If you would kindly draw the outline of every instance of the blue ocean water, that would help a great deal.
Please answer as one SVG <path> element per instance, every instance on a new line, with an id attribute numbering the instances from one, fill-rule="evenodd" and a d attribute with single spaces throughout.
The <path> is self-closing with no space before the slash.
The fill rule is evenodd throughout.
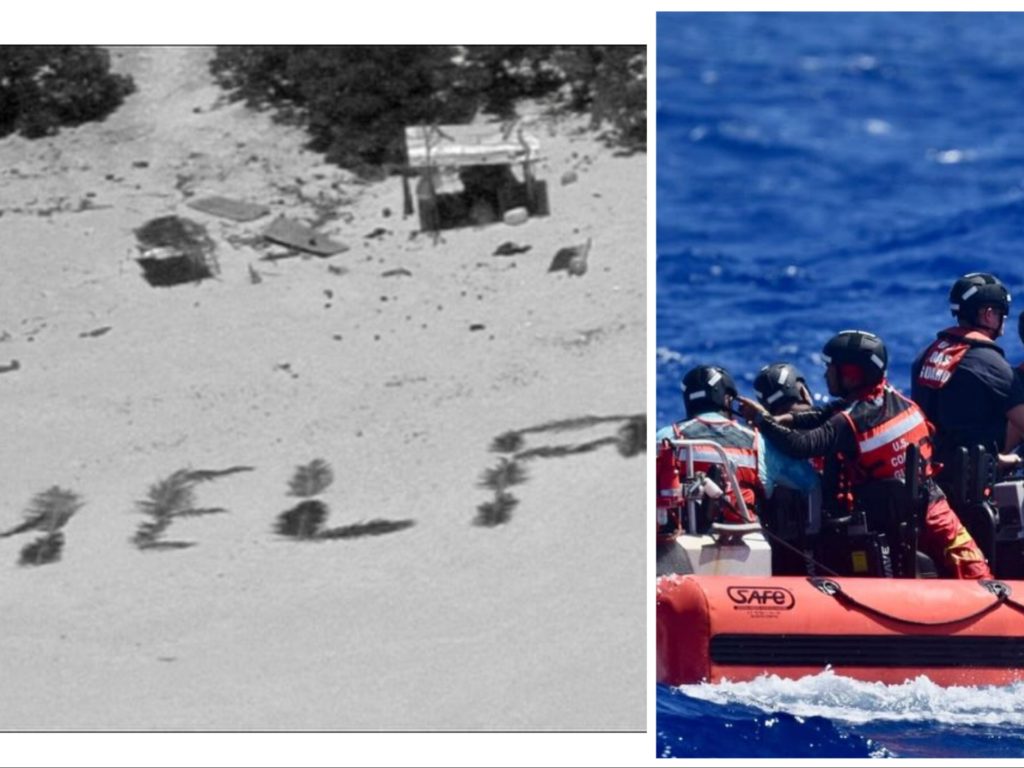
<path id="1" fill-rule="evenodd" d="M 889 350 L 891 382 L 907 392 L 911 359 L 945 326 L 952 324 L 946 295 L 954 279 L 970 271 L 990 271 L 1002 278 L 1016 298 L 1001 343 L 1013 365 L 1024 359 L 1016 324 L 1024 292 L 1024 14 L 742 13 L 661 13 L 657 21 L 657 424 L 682 417 L 679 378 L 693 365 L 716 362 L 731 371 L 745 394 L 760 366 L 780 359 L 798 364 L 816 396 L 827 397 L 819 353 L 826 339 L 842 329 L 861 328 L 881 335 Z M 886 689 L 824 675 L 797 683 L 774 681 L 658 692 L 659 751 L 670 755 L 797 757 L 912 756 L 1024 757 L 1024 687 L 946 691 L 923 680 Z"/>

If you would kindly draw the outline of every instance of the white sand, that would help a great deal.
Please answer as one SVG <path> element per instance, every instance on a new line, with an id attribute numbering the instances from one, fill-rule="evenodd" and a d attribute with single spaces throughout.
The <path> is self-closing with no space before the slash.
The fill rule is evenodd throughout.
<path id="1" fill-rule="evenodd" d="M 33 495 L 55 484 L 81 494 L 86 504 L 67 525 L 63 559 L 51 565 L 18 567 L 18 553 L 33 534 L 0 539 L 0 728 L 7 730 L 639 730 L 645 728 L 645 455 L 624 459 L 615 448 L 525 462 L 529 480 L 511 490 L 520 500 L 507 526 L 475 527 L 476 506 L 492 497 L 478 479 L 499 457 L 488 448 L 499 433 L 589 415 L 640 414 L 645 408 L 645 156 L 616 157 L 576 122 L 560 122 L 542 136 L 553 215 L 524 223 L 447 231 L 437 245 L 420 234 L 415 216 L 403 220 L 399 181 L 365 185 L 302 148 L 305 135 L 236 104 L 225 104 L 207 72 L 208 48 L 151 48 L 114 51 L 115 68 L 134 76 L 138 89 L 112 117 L 41 140 L 0 139 L 0 368 L 17 359 L 21 368 L 0 375 L 0 411 L 7 435 L 0 449 L 0 530 L 13 527 Z M 274 215 L 310 216 L 316 196 L 343 214 L 322 230 L 352 249 L 330 258 L 261 259 L 267 252 L 242 241 L 259 233 L 271 216 L 245 225 L 190 209 L 185 193 L 221 195 L 270 205 Z M 202 223 L 218 245 L 219 279 L 168 288 L 152 288 L 142 277 L 133 229 L 171 213 Z M 388 535 L 315 543 L 292 541 L 272 532 L 277 515 L 295 503 L 286 488 L 295 466 L 319 457 L 331 464 L 336 480 L 322 498 L 330 507 L 329 527 L 377 518 L 416 520 L 414 527 Z M 200 506 L 224 506 L 228 513 L 176 521 L 167 538 L 195 542 L 186 550 L 140 551 L 128 541 L 145 517 L 134 509 L 151 484 L 181 468 L 221 469 L 237 464 L 255 468 L 198 486 Z M 525 447 L 577 444 L 616 434 L 619 421 L 581 429 L 528 434 Z M 556 250 L 594 238 L 586 276 L 545 271 Z M 533 247 L 518 257 L 491 256 L 507 239 Z M 562 187 L 558 178 L 574 167 L 578 182 Z M 380 239 L 364 237 L 379 226 L 390 231 Z M 411 276 L 381 276 L 400 267 Z"/>

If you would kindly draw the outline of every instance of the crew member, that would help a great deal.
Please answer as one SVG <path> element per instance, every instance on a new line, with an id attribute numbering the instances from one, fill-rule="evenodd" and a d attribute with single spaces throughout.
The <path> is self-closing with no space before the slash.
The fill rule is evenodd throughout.
<path id="1" fill-rule="evenodd" d="M 761 404 L 771 415 L 779 417 L 792 412 L 802 412 L 814 409 L 813 401 L 802 373 L 793 364 L 781 362 L 767 365 L 760 370 L 754 380 L 753 387 L 758 394 L 758 399 Z"/>
<path id="2" fill-rule="evenodd" d="M 809 494 L 819 487 L 819 478 L 807 463 L 793 460 L 768 445 L 757 432 L 736 420 L 729 410 L 730 401 L 739 394 L 731 374 L 719 366 L 703 365 L 692 369 L 682 379 L 682 389 L 687 419 L 662 428 L 656 434 L 658 445 L 665 439 L 709 439 L 721 445 L 733 464 L 746 506 L 755 516 L 761 501 L 772 496 L 777 483 Z M 721 462 L 717 453 L 695 449 L 695 470 L 707 472 L 710 466 Z M 727 507 L 724 514 L 727 522 L 740 522 L 739 513 Z"/>
<path id="3" fill-rule="evenodd" d="M 924 461 L 928 505 L 918 545 L 941 568 L 955 578 L 992 578 L 991 573 L 981 551 L 948 504 L 945 496 L 931 478 L 929 426 L 921 409 L 890 386 L 886 380 L 887 351 L 880 338 L 864 331 L 842 331 L 827 342 L 822 354 L 827 365 L 826 378 L 830 394 L 840 399 L 838 409 L 812 411 L 793 415 L 794 430 L 781 425 L 756 402 L 743 398 L 744 413 L 760 430 L 768 442 L 793 457 L 804 458 L 837 456 L 855 495 L 859 486 L 869 481 L 903 477 L 903 462 L 907 445 L 916 444 Z"/>
<path id="4" fill-rule="evenodd" d="M 772 575 L 807 575 L 817 536 L 820 530 L 820 500 L 817 494 L 810 502 L 803 494 L 780 486 L 765 505 L 761 517 L 762 525 L 771 533 Z M 762 406 L 782 424 L 790 424 L 790 413 L 803 413 L 814 409 L 814 404 L 804 376 L 796 366 L 784 361 L 763 366 L 754 379 L 753 387 Z M 824 462 L 819 458 L 812 458 L 809 465 L 819 474 L 824 470 Z"/>
<path id="5" fill-rule="evenodd" d="M 953 285 L 949 296 L 952 315 L 957 319 L 957 324 L 940 332 L 936 340 L 915 359 L 911 369 L 912 397 L 935 427 L 936 460 L 947 464 L 954 448 L 980 445 L 999 458 L 1002 467 L 1019 465 L 1019 457 L 1007 455 L 1024 434 L 1024 380 L 1016 378 L 1001 348 L 994 342 L 1003 332 L 1011 298 L 1006 286 L 990 273 L 971 273 L 960 278 Z"/>

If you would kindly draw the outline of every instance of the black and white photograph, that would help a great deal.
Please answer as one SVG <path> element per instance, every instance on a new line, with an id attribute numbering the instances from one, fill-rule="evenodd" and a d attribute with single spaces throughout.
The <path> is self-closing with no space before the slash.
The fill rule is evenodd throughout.
<path id="1" fill-rule="evenodd" d="M 647 726 L 647 123 L 646 40 L 636 44 L 224 45 L 212 44 L 25 44 L 0 46 L 0 412 L 6 436 L 0 449 L 0 730 L 16 732 L 643 732 Z"/>

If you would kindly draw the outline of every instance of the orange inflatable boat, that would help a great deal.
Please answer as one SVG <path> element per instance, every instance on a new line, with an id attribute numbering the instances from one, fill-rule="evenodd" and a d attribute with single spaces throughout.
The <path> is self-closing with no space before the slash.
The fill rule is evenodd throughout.
<path id="1" fill-rule="evenodd" d="M 978 581 L 891 579 L 686 575 L 672 574 L 657 579 L 657 678 L 660 683 L 675 685 L 724 681 L 747 681 L 766 673 L 792 678 L 815 674 L 830 666 L 837 674 L 863 680 L 897 684 L 924 674 L 939 685 L 1001 685 L 1024 679 L 1024 581 Z"/>

